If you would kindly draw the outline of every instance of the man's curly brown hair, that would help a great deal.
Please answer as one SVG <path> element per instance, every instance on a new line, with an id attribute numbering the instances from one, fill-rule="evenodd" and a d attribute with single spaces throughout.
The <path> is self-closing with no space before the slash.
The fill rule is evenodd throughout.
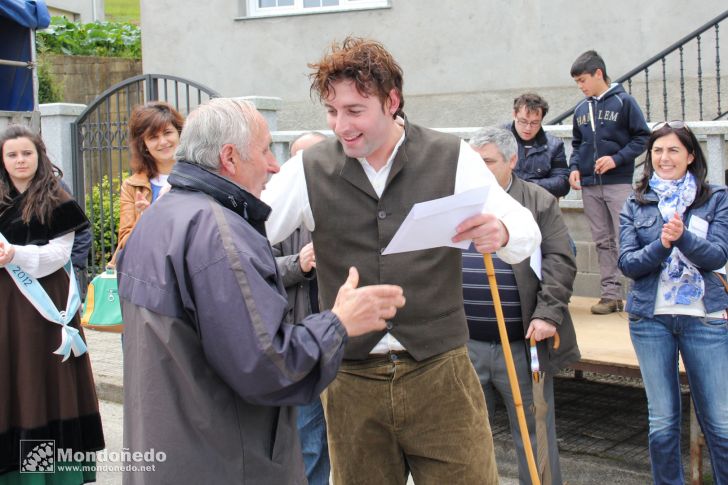
<path id="1" fill-rule="evenodd" d="M 373 40 L 349 36 L 342 43 L 333 42 L 329 51 L 318 63 L 311 63 L 307 66 L 314 71 L 308 75 L 311 81 L 311 96 L 316 95 L 322 103 L 333 92 L 332 83 L 343 80 L 352 80 L 360 94 L 364 96 L 375 95 L 380 99 L 383 107 L 392 89 L 396 91 L 399 97 L 399 105 L 394 117 L 403 115 L 404 100 L 402 91 L 403 85 L 403 72 L 399 65 L 381 43 Z"/>

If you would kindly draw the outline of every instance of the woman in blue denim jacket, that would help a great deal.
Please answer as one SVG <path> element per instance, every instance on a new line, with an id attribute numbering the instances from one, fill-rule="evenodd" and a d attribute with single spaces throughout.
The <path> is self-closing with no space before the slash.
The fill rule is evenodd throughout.
<path id="1" fill-rule="evenodd" d="M 728 259 L 728 192 L 725 186 L 707 185 L 707 165 L 698 140 L 683 121 L 657 124 L 648 141 L 644 175 L 625 205 L 620 218 L 621 226 L 619 268 L 633 283 L 626 306 L 630 321 L 630 334 L 638 359 L 647 395 L 649 412 L 649 443 L 653 478 L 656 484 L 684 484 L 680 450 L 681 403 L 678 376 L 678 354 L 682 355 L 696 411 L 711 457 L 715 484 L 728 484 L 728 334 L 727 319 L 728 295 L 714 271 L 724 268 Z"/>

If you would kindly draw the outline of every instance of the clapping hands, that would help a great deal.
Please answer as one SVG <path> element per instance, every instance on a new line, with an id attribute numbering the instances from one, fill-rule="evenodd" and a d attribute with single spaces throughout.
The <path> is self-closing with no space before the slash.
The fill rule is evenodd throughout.
<path id="1" fill-rule="evenodd" d="M 666 248 L 671 248 L 673 243 L 682 237 L 684 230 L 684 225 L 677 211 L 673 216 L 673 218 L 663 225 L 662 232 L 660 238 L 662 245 Z"/>

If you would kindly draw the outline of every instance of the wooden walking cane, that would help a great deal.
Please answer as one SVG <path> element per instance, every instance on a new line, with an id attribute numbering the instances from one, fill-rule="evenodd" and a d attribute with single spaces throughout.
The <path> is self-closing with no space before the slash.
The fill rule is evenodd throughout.
<path id="1" fill-rule="evenodd" d="M 540 485 L 540 481 L 526 422 L 522 399 L 519 387 L 504 318 L 491 254 L 483 254 L 484 262 L 492 297 L 495 312 L 509 380 L 516 410 L 520 432 L 531 478 L 533 485 Z"/>

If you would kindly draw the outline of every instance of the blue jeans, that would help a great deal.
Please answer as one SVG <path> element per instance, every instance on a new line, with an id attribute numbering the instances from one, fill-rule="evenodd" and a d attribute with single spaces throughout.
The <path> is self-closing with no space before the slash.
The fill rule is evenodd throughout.
<path id="1" fill-rule="evenodd" d="M 316 398 L 312 403 L 298 407 L 297 426 L 301 443 L 306 475 L 310 485 L 328 485 L 331 470 L 329 458 L 326 425 L 322 406 L 320 398 Z"/>
<path id="2" fill-rule="evenodd" d="M 635 318 L 630 316 L 630 334 L 638 359 L 648 400 L 649 422 L 649 445 L 653 478 L 656 484 L 684 484 L 680 446 L 681 404 L 679 383 L 678 352 L 683 359 L 698 420 L 703 431 L 712 462 L 714 481 L 716 485 L 728 485 L 728 328 L 726 320 L 719 320 L 679 315 L 657 315 L 651 318 Z"/>

